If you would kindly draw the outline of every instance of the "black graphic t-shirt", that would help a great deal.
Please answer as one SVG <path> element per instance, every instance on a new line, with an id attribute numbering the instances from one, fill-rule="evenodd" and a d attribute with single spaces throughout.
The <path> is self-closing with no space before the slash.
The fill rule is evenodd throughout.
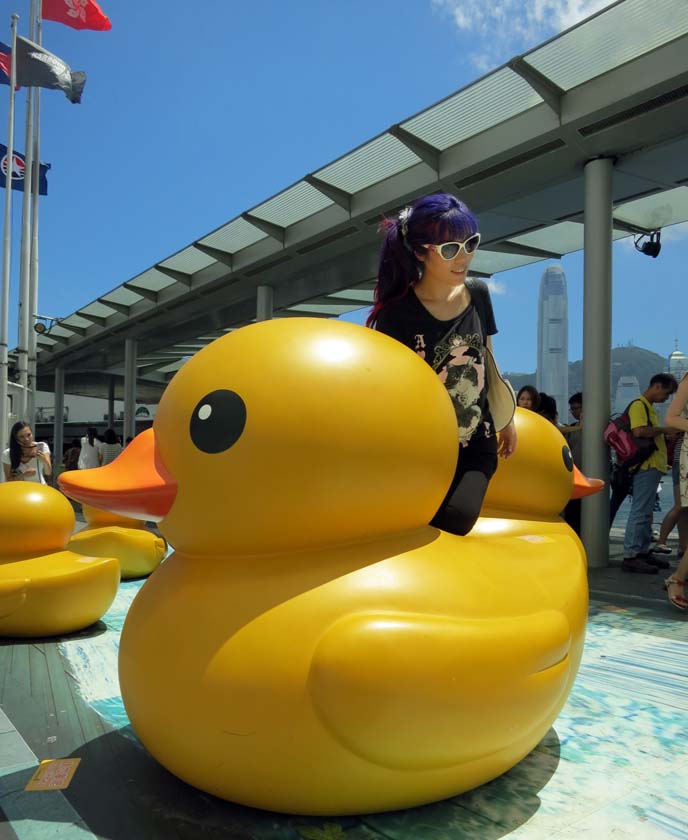
<path id="1" fill-rule="evenodd" d="M 486 336 L 477 310 L 473 302 L 455 319 L 445 321 L 435 318 L 423 305 L 412 288 L 403 299 L 390 304 L 380 311 L 375 328 L 411 348 L 435 370 L 446 388 L 456 412 L 461 443 L 464 447 L 472 438 L 489 437 L 495 433 L 487 399 L 487 390 L 484 348 L 488 335 L 494 335 L 497 331 L 488 290 L 482 281 L 471 280 L 474 290 L 471 295 L 480 294 L 484 303 L 483 308 Z"/>

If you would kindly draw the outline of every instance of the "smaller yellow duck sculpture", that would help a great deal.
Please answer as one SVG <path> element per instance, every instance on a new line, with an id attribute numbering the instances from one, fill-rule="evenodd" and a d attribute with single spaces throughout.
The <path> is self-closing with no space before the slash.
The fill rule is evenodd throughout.
<path id="1" fill-rule="evenodd" d="M 82 508 L 87 526 L 73 536 L 67 546 L 71 550 L 94 556 L 116 556 L 120 562 L 121 574 L 122 579 L 142 578 L 151 574 L 164 557 L 167 547 L 164 539 L 147 530 L 144 521 L 122 516 L 83 504 Z"/>
<path id="2" fill-rule="evenodd" d="M 583 545 L 558 515 L 571 495 L 593 492 L 600 485 L 576 474 L 566 442 L 555 427 L 531 412 L 518 413 L 518 453 L 501 465 L 490 489 L 488 514 L 468 537 L 457 537 L 428 526 L 453 476 L 458 446 L 455 414 L 445 390 L 429 366 L 406 347 L 372 330 L 338 321 L 287 319 L 256 324 L 226 335 L 193 357 L 173 379 L 162 398 L 152 430 L 139 435 L 116 462 L 100 469 L 63 474 L 60 485 L 73 498 L 129 516 L 154 519 L 176 550 L 144 585 L 127 615 L 120 646 L 120 682 L 125 706 L 136 733 L 154 756 L 174 774 L 209 793 L 251 806 L 290 813 L 325 815 L 369 812 L 409 807 L 455 795 L 504 773 L 534 748 L 554 721 L 573 684 L 582 654 L 587 608 L 587 581 Z"/>
<path id="3" fill-rule="evenodd" d="M 86 627 L 100 619 L 114 600 L 120 579 L 119 561 L 113 557 L 92 556 L 66 549 L 75 524 L 74 512 L 68 500 L 54 488 L 33 483 L 11 482 L 0 484 L 0 636 L 34 637 L 66 634 Z"/>

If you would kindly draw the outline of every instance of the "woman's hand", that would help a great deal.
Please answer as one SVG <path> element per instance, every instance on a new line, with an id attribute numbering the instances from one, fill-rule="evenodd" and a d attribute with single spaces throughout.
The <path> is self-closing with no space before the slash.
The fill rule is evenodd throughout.
<path id="1" fill-rule="evenodd" d="M 517 434 L 513 418 L 508 425 L 498 433 L 498 455 L 507 460 L 515 451 L 517 443 Z"/>
<path id="2" fill-rule="evenodd" d="M 51 458 L 48 447 L 42 443 L 38 443 L 37 455 L 43 463 L 43 474 L 46 476 L 50 476 L 52 472 Z"/>
<path id="3" fill-rule="evenodd" d="M 44 464 L 49 465 L 50 463 L 50 456 L 47 449 L 43 443 L 37 443 L 36 446 L 36 454 L 41 460 Z"/>

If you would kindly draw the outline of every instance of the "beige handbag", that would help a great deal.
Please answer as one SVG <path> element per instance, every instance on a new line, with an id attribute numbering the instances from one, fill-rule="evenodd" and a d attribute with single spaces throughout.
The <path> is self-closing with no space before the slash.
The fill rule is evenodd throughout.
<path id="1" fill-rule="evenodd" d="M 493 354 L 485 344 L 484 351 L 488 389 L 488 401 L 490 410 L 495 426 L 496 431 L 501 431 L 510 423 L 514 416 L 516 405 L 516 398 L 511 384 L 502 377 Z"/>

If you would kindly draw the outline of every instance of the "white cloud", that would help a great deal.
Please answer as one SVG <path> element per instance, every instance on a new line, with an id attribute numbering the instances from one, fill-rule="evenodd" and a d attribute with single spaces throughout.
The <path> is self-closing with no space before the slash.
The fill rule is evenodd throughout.
<path id="1" fill-rule="evenodd" d="M 470 54 L 471 61 L 477 69 L 484 72 L 503 63 L 515 55 L 523 52 L 611 4 L 615 0 L 495 0 L 491 3 L 480 0 L 431 0 L 432 6 L 441 13 L 449 16 L 461 33 L 477 36 L 480 40 L 475 43 L 476 51 Z"/>
<path id="2" fill-rule="evenodd" d="M 502 295 L 506 294 L 507 290 L 506 284 L 502 282 L 492 279 L 486 280 L 488 288 L 491 294 L 496 295 Z"/>

